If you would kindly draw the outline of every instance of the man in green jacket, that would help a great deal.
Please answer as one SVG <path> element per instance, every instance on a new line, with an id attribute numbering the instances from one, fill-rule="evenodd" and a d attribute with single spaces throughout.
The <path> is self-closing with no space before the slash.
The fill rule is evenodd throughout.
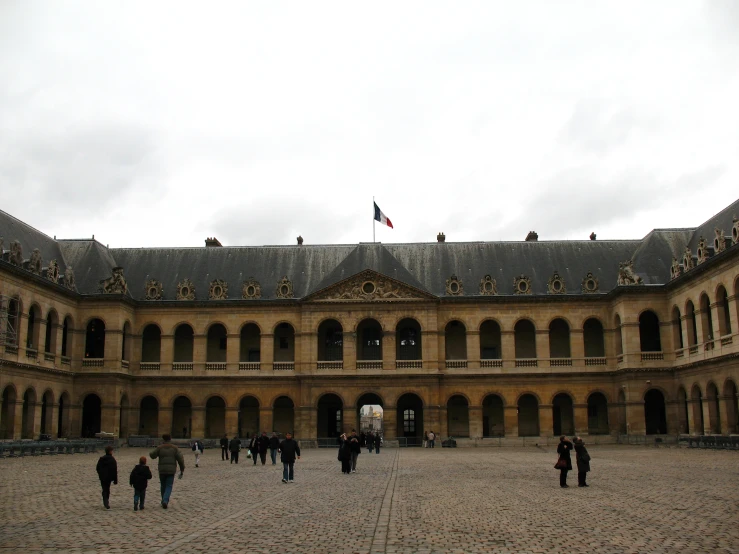
<path id="1" fill-rule="evenodd" d="M 178 464 L 180 469 L 179 479 L 183 477 L 185 467 L 183 454 L 179 450 L 177 446 L 171 444 L 171 437 L 168 433 L 162 436 L 164 442 L 152 451 L 149 456 L 153 459 L 159 459 L 158 467 L 159 473 L 162 500 L 161 504 L 164 509 L 167 509 L 173 485 Z"/>

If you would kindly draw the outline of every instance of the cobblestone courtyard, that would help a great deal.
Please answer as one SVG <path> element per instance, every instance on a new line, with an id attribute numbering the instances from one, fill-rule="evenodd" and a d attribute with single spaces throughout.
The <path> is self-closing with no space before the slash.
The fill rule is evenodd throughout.
<path id="1" fill-rule="evenodd" d="M 145 512 L 133 512 L 128 475 L 144 449 L 122 449 L 115 452 L 119 467 L 119 485 L 113 488 L 110 511 L 103 508 L 95 468 L 98 455 L 82 454 L 0 460 L 0 548 L 5 551 L 158 552 L 378 552 L 739 552 L 739 453 L 660 448 L 606 446 L 589 448 L 593 459 L 588 488 L 578 488 L 575 473 L 570 474 L 571 489 L 558 487 L 554 448 L 425 449 L 384 449 L 379 456 L 362 451 L 356 475 L 342 476 L 335 450 L 305 450 L 296 467 L 296 484 L 281 484 L 281 464 L 254 467 L 246 458 L 237 466 L 220 460 L 220 451 L 207 450 L 196 470 L 192 453 L 187 450 L 185 478 L 175 482 L 171 506 L 165 511 L 159 505 L 157 475 L 150 484 Z"/>

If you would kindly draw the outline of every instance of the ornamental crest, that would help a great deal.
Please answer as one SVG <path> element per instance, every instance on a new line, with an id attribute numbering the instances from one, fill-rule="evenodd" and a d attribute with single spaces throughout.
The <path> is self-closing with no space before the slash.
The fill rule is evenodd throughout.
<path id="1" fill-rule="evenodd" d="M 30 257 L 28 269 L 33 273 L 37 275 L 41 275 L 42 267 L 42 259 L 40 251 L 38 248 L 34 248 Z"/>
<path id="2" fill-rule="evenodd" d="M 699 265 L 705 262 L 709 258 L 709 254 L 707 244 L 707 242 L 705 238 L 701 236 L 699 240 L 697 251 L 697 264 Z"/>
<path id="3" fill-rule="evenodd" d="M 556 270 L 550 279 L 547 286 L 549 294 L 564 294 L 566 291 L 565 283 Z"/>
<path id="4" fill-rule="evenodd" d="M 687 272 L 689 270 L 695 268 L 695 262 L 691 251 L 689 247 L 686 247 L 685 252 L 683 258 L 683 270 Z"/>
<path id="5" fill-rule="evenodd" d="M 446 280 L 446 294 L 452 296 L 459 296 L 464 294 L 463 283 L 456 275 L 452 275 L 449 279 Z"/>
<path id="6" fill-rule="evenodd" d="M 100 280 L 100 286 L 99 288 L 100 292 L 107 294 L 126 294 L 128 291 L 127 286 L 122 267 L 114 267 L 112 271 L 112 276 L 107 279 Z"/>
<path id="7" fill-rule="evenodd" d="M 161 300 L 163 297 L 163 286 L 161 282 L 155 279 L 151 279 L 146 282 L 145 287 L 145 300 Z"/>
<path id="8" fill-rule="evenodd" d="M 54 283 L 58 283 L 60 274 L 60 271 L 58 263 L 56 260 L 51 260 L 47 269 L 46 276 L 47 279 Z"/>
<path id="9" fill-rule="evenodd" d="M 254 299 L 261 299 L 261 287 L 259 282 L 252 278 L 243 283 L 242 290 L 242 298 L 251 300 Z"/>
<path id="10" fill-rule="evenodd" d="M 72 290 L 76 290 L 76 285 L 74 272 L 72 266 L 67 266 L 64 273 L 64 285 L 67 289 Z"/>
<path id="11" fill-rule="evenodd" d="M 518 295 L 527 294 L 531 294 L 531 279 L 523 274 L 514 278 L 514 294 Z"/>
<path id="12" fill-rule="evenodd" d="M 480 282 L 480 295 L 497 295 L 497 282 L 490 275 L 486 275 Z"/>
<path id="13" fill-rule="evenodd" d="M 726 249 L 726 239 L 724 235 L 724 231 L 716 228 L 714 230 L 715 235 L 714 242 L 714 249 L 716 253 L 721 252 Z"/>
<path id="14" fill-rule="evenodd" d="M 276 294 L 277 298 L 293 298 L 293 285 L 286 275 L 278 283 L 276 290 Z"/>
<path id="15" fill-rule="evenodd" d="M 581 288 L 582 292 L 587 294 L 592 293 L 598 292 L 599 288 L 599 282 L 597 278 L 591 273 L 593 272 L 588 272 L 586 276 L 583 280 L 581 284 Z"/>
<path id="16" fill-rule="evenodd" d="M 401 283 L 370 270 L 366 270 L 346 280 L 315 296 L 315 300 L 330 301 L 391 301 L 405 299 L 419 300 L 424 296 L 420 293 L 416 292 Z"/>
<path id="17" fill-rule="evenodd" d="M 678 278 L 682 273 L 682 268 L 679 262 L 676 257 L 673 257 L 671 266 L 670 270 L 671 280 Z"/>
<path id="18" fill-rule="evenodd" d="M 22 247 L 19 241 L 16 240 L 11 243 L 10 248 L 10 253 L 9 262 L 13 265 L 20 267 L 22 267 L 23 263 L 23 258 Z"/>
<path id="19" fill-rule="evenodd" d="M 737 219 L 736 215 L 733 216 L 732 239 L 734 245 L 739 244 L 739 219 Z M 0 243 L 1 245 L 1 240 Z"/>
<path id="20" fill-rule="evenodd" d="M 224 280 L 216 279 L 210 283 L 209 292 L 209 300 L 223 300 L 227 299 L 228 295 L 228 285 Z"/>
<path id="21" fill-rule="evenodd" d="M 636 274 L 633 268 L 633 260 L 627 260 L 619 263 L 619 269 L 617 281 L 617 286 L 638 285 L 644 284 L 642 278 Z"/>
<path id="22" fill-rule="evenodd" d="M 195 286 L 189 279 L 185 278 L 185 279 L 177 284 L 177 294 L 176 296 L 177 300 L 195 300 Z"/>

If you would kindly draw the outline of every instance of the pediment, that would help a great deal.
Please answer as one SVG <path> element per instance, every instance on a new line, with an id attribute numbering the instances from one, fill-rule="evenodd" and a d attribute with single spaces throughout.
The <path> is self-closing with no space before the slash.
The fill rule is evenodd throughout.
<path id="1" fill-rule="evenodd" d="M 317 292 L 305 299 L 320 302 L 340 301 L 369 302 L 380 301 L 384 302 L 416 300 L 421 301 L 435 299 L 434 296 L 404 283 L 371 270 L 366 270 Z"/>

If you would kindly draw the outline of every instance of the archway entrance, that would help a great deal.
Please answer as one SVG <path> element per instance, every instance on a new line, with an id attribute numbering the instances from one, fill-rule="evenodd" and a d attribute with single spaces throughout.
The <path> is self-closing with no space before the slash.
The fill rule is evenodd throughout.
<path id="1" fill-rule="evenodd" d="M 571 397 L 563 392 L 554 397 L 552 404 L 553 426 L 553 436 L 568 435 L 574 435 L 574 420 L 573 403 Z"/>
<path id="2" fill-rule="evenodd" d="M 490 394 L 483 399 L 483 437 L 500 437 L 505 436 L 504 415 L 504 406 L 502 398 L 495 394 Z"/>
<path id="3" fill-rule="evenodd" d="M 129 412 L 129 403 L 127 395 L 124 395 L 121 399 L 120 403 L 119 424 L 119 437 L 124 438 L 128 437 L 129 432 L 128 428 Z"/>
<path id="4" fill-rule="evenodd" d="M 357 424 L 356 428 L 359 433 L 367 433 L 372 432 L 373 435 L 379 434 L 383 435 L 383 409 L 384 405 L 381 397 L 373 393 L 367 393 L 362 395 L 357 399 L 356 406 L 356 420 Z"/>
<path id="5" fill-rule="evenodd" d="M 294 403 L 288 396 L 280 396 L 275 401 L 273 405 L 273 430 L 283 435 L 284 435 L 288 432 L 294 433 Z"/>
<path id="6" fill-rule="evenodd" d="M 609 433 L 608 412 L 608 405 L 606 397 L 602 393 L 594 392 L 588 398 L 588 434 L 595 435 L 599 434 L 603 435 Z"/>
<path id="7" fill-rule="evenodd" d="M 51 434 L 53 425 L 51 412 L 54 403 L 52 391 L 46 391 L 42 398 L 41 414 L 40 429 L 40 433 L 45 434 Z"/>
<path id="8" fill-rule="evenodd" d="M 70 401 L 69 396 L 65 391 L 60 398 L 59 403 L 57 426 L 57 434 L 58 438 L 67 437 L 69 430 L 69 409 Z"/>
<path id="9" fill-rule="evenodd" d="M 464 396 L 456 395 L 450 398 L 447 404 L 447 426 L 448 434 L 452 437 L 458 437 L 469 438 L 469 405 L 467 400 Z"/>
<path id="10" fill-rule="evenodd" d="M 88 394 L 83 401 L 81 437 L 93 437 L 101 431 L 101 400 L 96 394 Z"/>
<path id="11" fill-rule="evenodd" d="M 213 438 L 222 437 L 225 431 L 226 404 L 223 398 L 215 396 L 208 399 L 206 403 L 205 438 Z"/>
<path id="12" fill-rule="evenodd" d="M 691 399 L 693 415 L 693 423 L 694 427 L 693 432 L 700 435 L 704 434 L 703 407 L 702 394 L 697 384 L 691 389 Z"/>
<path id="13" fill-rule="evenodd" d="M 423 438 L 423 403 L 421 399 L 418 395 L 412 393 L 408 393 L 401 396 L 397 402 L 397 431 L 398 437 L 404 437 L 408 446 L 422 446 Z"/>
<path id="14" fill-rule="evenodd" d="M 343 425 L 343 402 L 336 394 L 325 394 L 318 400 L 317 415 L 317 438 L 333 438 L 337 437 L 342 433 Z"/>
<path id="15" fill-rule="evenodd" d="M 141 400 L 139 416 L 139 435 L 158 436 L 158 425 L 159 403 L 157 399 L 152 396 L 146 396 Z"/>
<path id="16" fill-rule="evenodd" d="M 645 395 L 644 400 L 645 418 L 646 434 L 666 434 L 667 430 L 666 419 L 665 401 L 663 393 L 656 389 L 650 389 Z"/>
<path id="17" fill-rule="evenodd" d="M 192 405 L 190 400 L 184 396 L 178 396 L 173 403 L 172 428 L 172 437 L 188 438 L 191 431 L 192 421 Z"/>
<path id="18" fill-rule="evenodd" d="M 721 429 L 720 410 L 718 389 L 714 383 L 709 383 L 706 390 L 709 416 L 709 423 L 710 433 L 715 434 L 721 434 Z"/>
<path id="19" fill-rule="evenodd" d="M 2 413 L 0 417 L 0 436 L 4 439 L 12 439 L 14 430 L 14 421 L 16 397 L 16 392 L 12 386 L 6 386 L 3 392 L 3 398 Z"/>
<path id="20" fill-rule="evenodd" d="M 247 396 L 242 398 L 239 404 L 238 425 L 238 437 L 246 437 L 259 430 L 259 402 L 254 396 Z"/>
<path id="21" fill-rule="evenodd" d="M 539 436 L 539 410 L 537 398 L 530 394 L 524 394 L 519 398 L 518 405 L 518 434 L 520 437 L 535 436 Z"/>
<path id="22" fill-rule="evenodd" d="M 739 430 L 739 399 L 737 396 L 737 389 L 736 385 L 732 380 L 728 380 L 724 386 L 724 399 L 727 405 L 727 425 L 729 433 L 737 433 Z"/>
<path id="23" fill-rule="evenodd" d="M 28 389 L 24 395 L 22 413 L 22 438 L 29 439 L 34 438 L 33 434 L 35 419 L 35 414 L 36 394 L 32 389 Z"/>

